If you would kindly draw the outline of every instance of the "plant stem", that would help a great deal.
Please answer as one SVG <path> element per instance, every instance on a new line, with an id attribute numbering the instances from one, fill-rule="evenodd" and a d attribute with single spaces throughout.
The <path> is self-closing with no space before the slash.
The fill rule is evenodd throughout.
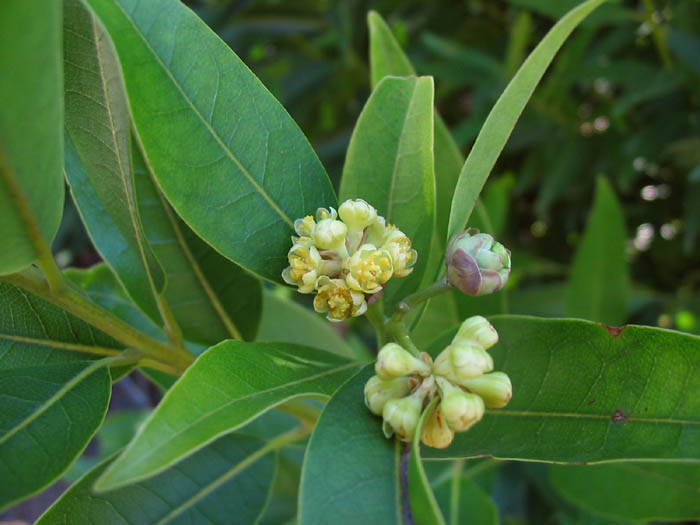
<path id="1" fill-rule="evenodd" d="M 37 256 L 37 263 L 44 273 L 52 291 L 59 291 L 64 283 L 63 277 L 55 262 L 49 246 L 44 236 L 39 222 L 11 166 L 0 144 L 0 178 L 4 181 L 15 207 L 26 229 L 28 238 Z"/>
<path id="2" fill-rule="evenodd" d="M 673 68 L 671 57 L 666 43 L 665 36 L 659 24 L 654 17 L 655 9 L 653 4 L 653 0 L 643 0 L 644 9 L 645 9 L 646 22 L 650 25 L 652 33 L 652 37 L 656 45 L 656 47 L 665 69 L 669 70 Z"/>
<path id="3" fill-rule="evenodd" d="M 411 339 L 408 329 L 403 321 L 399 319 L 398 321 L 390 321 L 389 325 L 396 340 L 402 347 L 411 352 L 414 356 L 418 357 L 421 352 Z"/>
<path id="4" fill-rule="evenodd" d="M 35 271 L 30 269 L 14 274 L 0 277 L 0 280 L 5 281 L 24 289 L 66 310 L 111 336 L 129 347 L 140 350 L 145 356 L 165 365 L 170 372 L 174 371 L 182 372 L 194 361 L 194 357 L 184 349 L 166 345 L 145 335 L 94 303 L 73 287 L 72 283 L 65 280 L 63 284 L 57 291 L 53 290 L 41 276 Z"/>

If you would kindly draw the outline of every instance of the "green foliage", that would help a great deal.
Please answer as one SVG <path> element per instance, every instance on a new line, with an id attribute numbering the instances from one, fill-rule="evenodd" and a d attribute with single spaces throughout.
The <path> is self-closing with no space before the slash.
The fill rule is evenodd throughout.
<path id="1" fill-rule="evenodd" d="M 37 253 L 35 244 L 40 238 L 49 243 L 54 238 L 62 216 L 64 193 L 61 169 L 62 163 L 62 74 L 60 60 L 61 22 L 60 3 L 55 2 L 48 6 L 39 0 L 13 0 L 3 3 L 0 24 L 0 48 L 10 51 L 0 54 L 0 69 L 13 77 L 11 82 L 3 82 L 0 88 L 0 98 L 3 102 L 3 110 L 0 115 L 0 220 L 2 224 L 3 248 L 0 252 L 0 274 L 8 274 L 23 269 L 43 254 Z M 40 8 L 42 17 L 34 17 Z"/>
<path id="2" fill-rule="evenodd" d="M 434 228 L 435 187 L 433 167 L 433 81 L 428 77 L 384 78 L 375 88 L 359 118 L 349 145 L 339 194 L 342 201 L 352 198 L 361 198 L 373 205 L 388 223 L 397 225 L 411 239 L 413 248 L 419 253 L 428 253 Z M 401 279 L 393 279 L 387 284 L 383 297 L 388 306 L 392 307 L 401 298 L 417 290 L 426 267 L 427 257 L 419 257 L 410 275 Z"/>
<path id="3" fill-rule="evenodd" d="M 506 3 L 374 2 L 368 15 L 363 4 L 309 0 L 292 3 L 158 0 L 65 0 L 56 2 L 6 0 L 0 8 L 0 232 L 4 241 L 0 264 L 0 509 L 25 500 L 60 479 L 71 484 L 38 523 L 450 523 L 608 523 L 698 519 L 700 383 L 698 264 L 700 137 L 697 85 L 700 9 L 692 0 L 632 4 L 599 0 L 510 0 Z M 419 257 L 411 275 L 389 281 L 381 294 L 352 292 L 344 285 L 373 280 L 406 253 L 399 243 L 382 245 L 386 253 L 345 265 L 341 247 L 328 249 L 301 223 L 293 240 L 295 220 L 338 205 L 334 187 L 342 200 L 363 198 L 409 237 Z M 451 274 L 498 267 L 488 254 L 512 259 L 512 271 L 504 290 L 478 298 L 464 295 L 444 282 L 446 241 L 469 225 L 492 235 L 512 253 L 467 248 L 477 259 L 450 259 Z M 479 420 L 442 450 L 421 442 L 423 428 L 443 391 L 429 391 L 428 374 L 438 374 L 474 393 L 454 396 L 446 426 Z M 314 297 L 276 286 L 287 263 L 317 286 L 321 273 L 340 280 L 322 291 L 331 308 L 372 303 L 366 315 L 331 324 L 310 308 Z M 403 412 L 382 398 L 415 388 L 425 385 L 426 405 Z M 416 427 L 411 444 L 383 436 L 381 418 Z M 490 369 L 490 354 L 500 375 L 472 377 L 467 357 Z M 460 349 L 431 363 L 445 348 L 462 325 Z M 374 352 L 391 341 L 405 351 L 381 353 L 382 365 L 374 369 Z M 377 233 L 356 228 L 352 243 L 375 242 Z M 0 518 L 33 521 L 18 505 Z M 384 376 L 405 365 L 414 371 L 390 383 Z M 64 211 L 62 170 L 73 196 Z M 460 414 L 458 398 L 474 402 Z M 138 408 L 119 412 L 126 398 Z"/>

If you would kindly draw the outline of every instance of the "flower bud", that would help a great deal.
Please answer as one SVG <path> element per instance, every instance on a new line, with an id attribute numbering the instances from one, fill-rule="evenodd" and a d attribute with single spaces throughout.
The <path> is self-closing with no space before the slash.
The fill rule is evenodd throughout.
<path id="1" fill-rule="evenodd" d="M 472 393 L 468 393 L 453 385 L 443 378 L 438 377 L 437 380 L 442 392 L 442 402 L 441 400 L 442 413 L 448 426 L 456 432 L 463 432 L 467 430 L 482 418 L 485 410 L 484 401 L 477 395 Z"/>
<path id="2" fill-rule="evenodd" d="M 314 241 L 319 249 L 324 250 L 338 250 L 342 255 L 346 255 L 345 238 L 347 231 L 347 227 L 343 222 L 330 218 L 319 220 L 314 229 L 312 235 Z"/>
<path id="3" fill-rule="evenodd" d="M 385 405 L 390 399 L 397 399 L 406 396 L 409 392 L 411 387 L 411 383 L 408 377 L 404 376 L 386 380 L 382 379 L 375 375 L 369 379 L 364 388 L 365 404 L 373 414 L 381 416 Z"/>
<path id="4" fill-rule="evenodd" d="M 487 350 L 498 342 L 498 334 L 494 327 L 482 316 L 474 316 L 463 321 L 452 343 L 475 343 Z"/>
<path id="5" fill-rule="evenodd" d="M 487 295 L 502 289 L 509 277 L 511 266 L 510 252 L 501 244 L 495 241 L 491 235 L 481 233 L 477 230 L 472 228 L 453 237 L 447 246 L 445 258 L 449 283 L 466 294 L 473 296 Z"/>
<path id="6" fill-rule="evenodd" d="M 455 383 L 459 383 L 464 379 L 477 377 L 489 371 L 493 370 L 493 359 L 481 346 L 474 344 L 452 343 L 445 348 L 438 356 L 435 361 L 433 368 L 434 373 L 446 378 Z"/>
<path id="7" fill-rule="evenodd" d="M 338 214 L 336 210 L 332 206 L 328 209 L 324 208 L 318 208 L 316 214 L 316 221 L 320 221 L 326 219 L 337 219 Z"/>
<path id="8" fill-rule="evenodd" d="M 415 430 L 419 420 L 424 398 L 426 394 L 421 388 L 409 396 L 399 399 L 391 399 L 385 403 L 382 414 L 383 420 L 383 429 L 384 435 L 388 438 L 395 434 L 403 441 L 408 442 L 412 441 Z"/>
<path id="9" fill-rule="evenodd" d="M 474 378 L 492 370 L 494 365 L 491 355 L 483 349 L 480 345 L 472 344 L 456 344 L 454 343 L 448 346 L 450 350 L 450 363 L 455 376 L 459 382 L 464 379 Z"/>
<path id="10" fill-rule="evenodd" d="M 377 250 L 375 246 L 370 244 L 364 244 L 350 257 L 345 262 L 345 267 L 349 272 L 346 278 L 347 284 L 352 288 L 359 291 L 370 294 L 376 293 L 382 290 L 382 285 L 387 282 L 392 275 L 393 271 L 392 259 L 386 250 Z"/>
<path id="11" fill-rule="evenodd" d="M 327 276 L 323 275 L 317 279 L 316 284 L 317 295 L 314 298 L 313 304 L 316 311 L 320 313 L 328 312 L 327 319 L 331 321 L 341 321 L 349 317 L 353 317 L 361 315 L 366 311 L 367 307 L 364 294 L 350 289 L 347 285 L 344 279 L 332 279 Z"/>
<path id="12" fill-rule="evenodd" d="M 409 352 L 396 343 L 388 343 L 379 351 L 375 366 L 375 370 L 378 376 L 383 379 L 388 379 L 400 376 L 416 373 L 425 376 L 430 375 L 431 370 L 429 365 L 422 360 L 415 357 Z"/>
<path id="13" fill-rule="evenodd" d="M 377 218 L 377 210 L 362 199 L 349 199 L 342 203 L 338 210 L 340 218 L 347 226 L 351 232 L 355 232 L 363 230 L 375 222 Z"/>
<path id="14" fill-rule="evenodd" d="M 488 408 L 503 408 L 510 400 L 512 396 L 512 384 L 507 374 L 500 372 L 493 372 L 476 378 L 462 380 L 460 384 L 481 397 Z"/>
<path id="15" fill-rule="evenodd" d="M 438 405 L 425 423 L 423 429 L 421 436 L 421 441 L 427 446 L 442 449 L 448 447 L 454 439 L 454 432 L 447 424 L 442 413 L 441 405 Z"/>

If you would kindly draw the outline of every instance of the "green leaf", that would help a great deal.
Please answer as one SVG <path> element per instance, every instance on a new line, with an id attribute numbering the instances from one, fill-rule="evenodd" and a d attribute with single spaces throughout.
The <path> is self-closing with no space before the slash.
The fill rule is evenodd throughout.
<path id="1" fill-rule="evenodd" d="M 283 298 L 270 291 L 264 291 L 263 310 L 260 327 L 256 340 L 262 342 L 294 343 L 317 348 L 349 358 L 358 357 L 357 352 L 328 321 L 311 310 L 289 299 Z M 369 354 L 362 357 L 370 358 Z"/>
<path id="2" fill-rule="evenodd" d="M 381 427 L 381 419 L 371 414 L 362 401 L 365 382 L 374 374 L 373 365 L 368 365 L 338 390 L 327 404 L 317 423 L 306 451 L 302 474 L 299 515 L 298 520 L 301 525 L 324 524 L 328 522 L 363 525 L 370 523 L 404 523 L 399 475 L 400 451 L 401 446 L 398 441 L 384 438 Z"/>
<path id="3" fill-rule="evenodd" d="M 149 164 L 162 190 L 177 212 L 195 232 L 222 254 L 267 279 L 281 282 L 281 271 L 287 264 L 286 255 L 294 219 L 316 211 L 318 207 L 335 206 L 336 200 L 329 179 L 308 142 L 283 108 L 235 54 L 188 8 L 177 0 L 156 0 L 144 4 L 133 0 L 87 0 L 113 39 L 123 69 L 127 92 L 135 124 Z"/>
<path id="4" fill-rule="evenodd" d="M 626 243 L 627 237 L 623 212 L 609 183 L 603 178 L 599 176 L 596 188 L 596 194 L 586 231 L 574 257 L 566 293 L 566 311 L 568 316 L 604 322 L 611 325 L 620 325 L 627 319 L 627 312 L 629 272 L 626 251 Z"/>
<path id="5" fill-rule="evenodd" d="M 215 344 L 226 338 L 252 340 L 257 332 L 262 308 L 262 289 L 260 281 L 234 263 L 222 256 L 202 240 L 177 217 L 156 186 L 140 152 L 134 147 L 133 154 L 137 201 L 146 239 L 165 272 L 166 278 L 165 298 L 186 339 L 205 344 Z"/>
<path id="6" fill-rule="evenodd" d="M 409 237 L 418 254 L 418 260 L 411 275 L 400 279 L 395 277 L 387 284 L 383 297 L 390 305 L 418 288 L 425 269 L 434 227 L 435 186 L 433 168 L 433 81 L 431 77 L 387 77 L 380 81 L 367 102 L 358 120 L 349 144 L 341 181 L 340 194 L 341 201 L 353 198 L 362 198 L 374 206 L 388 223 L 394 224 Z"/>
<path id="7" fill-rule="evenodd" d="M 163 324 L 154 294 L 160 293 L 164 286 L 164 275 L 153 254 L 144 240 L 137 208 L 130 152 L 130 117 L 117 57 L 107 34 L 79 0 L 65 0 L 64 5 L 64 31 L 63 40 L 65 83 L 65 120 L 66 132 L 65 173 L 78 209 L 96 248 L 118 276 L 133 300 L 158 324 Z"/>
<path id="8" fill-rule="evenodd" d="M 58 364 L 78 360 L 87 360 L 98 355 L 117 355 L 123 346 L 112 338 L 54 305 L 10 284 L 0 282 L 0 370 L 31 367 L 49 364 Z"/>
<path id="9" fill-rule="evenodd" d="M 6 76 L 6 81 L 0 83 L 0 97 L 3 107 L 0 117 L 0 226 L 4 246 L 0 252 L 0 275 L 17 272 L 38 258 L 32 239 L 50 244 L 58 229 L 63 210 L 64 198 L 64 185 L 62 175 L 62 122 L 63 118 L 61 56 L 61 10 L 59 1 L 47 3 L 42 0 L 5 0 L 0 7 L 0 57 L 0 69 Z"/>
<path id="10" fill-rule="evenodd" d="M 692 521 L 700 518 L 700 500 L 698 493 L 700 486 L 700 464 L 665 463 L 644 463 L 624 462 L 611 464 L 580 466 L 551 465 L 550 480 L 555 490 L 572 503 L 596 514 L 615 519 L 635 521 Z"/>
<path id="11" fill-rule="evenodd" d="M 108 406 L 111 390 L 111 379 L 104 361 L 74 361 L 63 363 L 47 364 L 37 367 L 4 369 L 0 371 L 0 479 L 13 481 L 5 484 L 0 492 L 0 510 L 12 503 L 28 497 L 44 488 L 60 476 L 80 454 L 102 422 Z"/>
<path id="12" fill-rule="evenodd" d="M 605 0 L 588 0 L 573 9 L 558 21 L 530 54 L 506 88 L 489 114 L 462 169 L 452 200 L 447 239 L 465 229 L 481 190 L 528 100 L 557 52 L 569 35 L 582 20 Z"/>
<path id="13" fill-rule="evenodd" d="M 497 316 L 490 319 L 500 335 L 500 342 L 491 350 L 497 370 L 502 370 L 510 376 L 513 386 L 513 398 L 506 408 L 487 411 L 483 420 L 467 432 L 458 434 L 449 449 L 424 451 L 424 457 L 439 459 L 465 458 L 486 455 L 498 458 L 559 462 L 600 462 L 624 459 L 693 460 L 700 456 L 700 338 L 672 331 L 640 326 L 628 326 L 623 329 L 607 329 L 599 324 L 578 320 L 542 319 L 520 316 Z M 444 347 L 444 339 L 431 350 L 438 352 Z"/>
<path id="14" fill-rule="evenodd" d="M 442 256 L 443 240 L 446 235 L 450 207 L 454 191 L 464 160 L 463 156 L 451 135 L 449 130 L 440 116 L 436 112 L 434 120 L 434 150 L 436 197 L 436 206 L 435 210 L 437 230 L 440 238 L 437 248 Z M 404 53 L 386 23 L 378 13 L 370 10 L 368 17 L 370 56 L 371 82 L 373 87 L 385 76 L 408 76 L 415 75 L 415 71 L 408 58 Z M 432 275 L 429 265 L 428 275 Z"/>
<path id="15" fill-rule="evenodd" d="M 417 525 L 445 525 L 445 520 L 429 483 L 422 464 L 420 453 L 420 443 L 423 427 L 440 398 L 435 397 L 424 410 L 415 431 L 412 444 L 408 470 L 408 487 L 413 519 Z"/>
<path id="16" fill-rule="evenodd" d="M 433 488 L 437 500 L 450 525 L 458 525 L 466 521 L 486 525 L 497 525 L 499 521 L 498 511 L 489 495 L 475 482 L 463 475 L 463 463 L 457 463 L 448 481 Z"/>
<path id="17" fill-rule="evenodd" d="M 119 458 L 109 467 L 97 484 L 101 490 L 113 489 L 155 475 L 203 447 L 218 437 L 233 431 L 258 415 L 291 398 L 312 395 L 331 395 L 339 385 L 351 375 L 358 365 L 326 352 L 296 345 L 272 343 L 246 343 L 227 341 L 206 350 L 169 391 L 134 439 Z"/>
<path id="18" fill-rule="evenodd" d="M 154 478 L 112 491 L 95 493 L 92 489 L 95 482 L 110 464 L 111 460 L 106 461 L 91 471 L 64 494 L 36 523 L 43 524 L 64 523 L 68 524 L 121 523 L 135 524 L 150 523 L 202 523 L 229 524 L 235 515 L 235 523 L 255 523 L 265 508 L 268 491 L 275 474 L 275 455 L 264 448 L 265 442 L 257 438 L 234 434 L 220 438 L 176 466 L 170 468 Z"/>

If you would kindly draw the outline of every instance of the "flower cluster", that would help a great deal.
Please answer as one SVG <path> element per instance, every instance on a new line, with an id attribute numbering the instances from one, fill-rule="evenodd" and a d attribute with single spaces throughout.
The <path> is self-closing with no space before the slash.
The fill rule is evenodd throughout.
<path id="1" fill-rule="evenodd" d="M 425 404 L 438 395 L 440 400 L 424 425 L 420 440 L 426 445 L 438 448 L 445 448 L 452 442 L 455 432 L 465 432 L 481 419 L 486 408 L 502 408 L 508 403 L 512 395 L 512 386 L 509 378 L 504 372 L 493 372 L 493 361 L 487 350 L 498 342 L 498 334 L 491 324 L 482 316 L 473 316 L 464 321 L 454 339 L 438 356 L 434 362 L 426 352 L 416 357 L 396 343 L 389 343 L 380 350 L 375 367 L 376 374 L 365 385 L 365 403 L 371 412 L 382 417 L 384 434 L 389 437 L 395 434 L 403 441 L 411 441 Z"/>
<path id="2" fill-rule="evenodd" d="M 403 277 L 410 274 L 417 258 L 417 252 L 411 248 L 411 240 L 394 225 L 387 224 L 384 218 L 378 215 L 376 209 L 362 199 L 343 201 L 338 210 L 319 208 L 315 217 L 310 215 L 296 220 L 294 226 L 297 236 L 292 237 L 293 246 L 288 253 L 289 266 L 281 274 L 287 284 L 297 286 L 300 293 L 316 293 L 313 304 L 316 312 L 325 313 L 330 321 L 340 321 L 349 317 L 362 315 L 367 310 L 367 298 L 382 291 L 385 284 L 392 276 Z"/>

